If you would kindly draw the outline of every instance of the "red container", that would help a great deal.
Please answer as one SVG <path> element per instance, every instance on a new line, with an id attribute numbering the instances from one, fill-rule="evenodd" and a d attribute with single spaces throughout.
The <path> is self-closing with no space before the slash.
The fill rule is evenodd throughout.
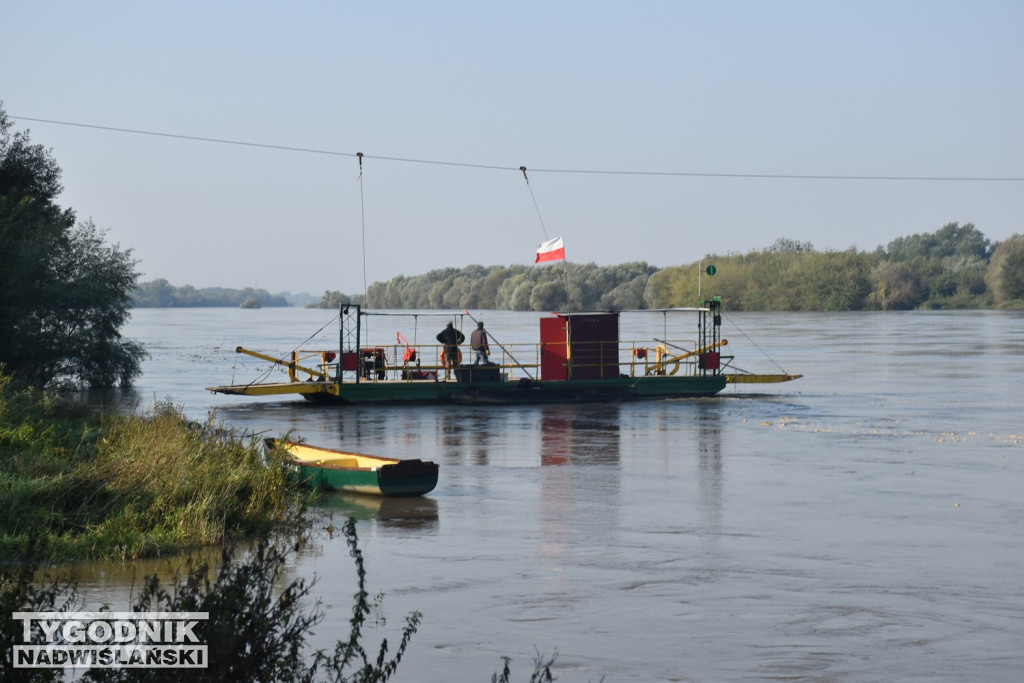
<path id="1" fill-rule="evenodd" d="M 591 379 L 612 378 L 619 376 L 618 351 L 619 338 L 618 313 L 586 313 L 558 315 L 540 320 L 540 355 L 542 380 Z"/>
<path id="2" fill-rule="evenodd" d="M 718 370 L 720 366 L 720 352 L 716 351 L 709 351 L 711 352 L 706 352 L 700 355 L 699 360 L 699 365 L 700 369 L 711 370 Z"/>

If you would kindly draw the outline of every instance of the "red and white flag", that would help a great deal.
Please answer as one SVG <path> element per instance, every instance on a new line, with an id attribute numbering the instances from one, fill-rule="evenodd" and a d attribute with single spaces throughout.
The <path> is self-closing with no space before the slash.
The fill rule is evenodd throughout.
<path id="1" fill-rule="evenodd" d="M 538 247 L 535 263 L 552 261 L 565 260 L 565 252 L 563 240 L 561 236 L 541 243 Z"/>

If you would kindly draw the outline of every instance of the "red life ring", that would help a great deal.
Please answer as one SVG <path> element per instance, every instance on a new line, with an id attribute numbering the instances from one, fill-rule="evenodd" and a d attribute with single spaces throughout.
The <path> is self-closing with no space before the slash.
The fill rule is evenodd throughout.
<path id="1" fill-rule="evenodd" d="M 449 363 L 445 352 L 442 350 L 440 357 L 441 365 L 444 367 L 448 367 Z M 457 365 L 461 365 L 462 361 L 462 355 L 461 350 L 457 350 Z"/>

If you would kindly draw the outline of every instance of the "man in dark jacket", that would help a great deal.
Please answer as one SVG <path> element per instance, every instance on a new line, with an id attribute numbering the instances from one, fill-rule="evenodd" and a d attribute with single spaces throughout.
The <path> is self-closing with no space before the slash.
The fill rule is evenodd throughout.
<path id="1" fill-rule="evenodd" d="M 459 354 L 458 345 L 465 341 L 465 337 L 461 331 L 455 329 L 452 322 L 448 322 L 446 328 L 439 333 L 436 337 L 437 341 L 443 345 L 443 354 L 441 360 L 445 368 L 445 378 L 448 379 L 450 369 L 459 366 Z"/>

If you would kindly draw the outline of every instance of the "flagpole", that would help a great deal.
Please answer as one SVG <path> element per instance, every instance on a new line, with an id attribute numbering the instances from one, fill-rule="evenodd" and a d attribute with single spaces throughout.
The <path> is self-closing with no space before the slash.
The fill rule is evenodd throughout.
<path id="1" fill-rule="evenodd" d="M 568 274 L 568 269 L 565 257 L 565 250 L 563 238 L 560 236 L 542 243 L 538 247 L 535 263 L 554 261 L 563 261 L 563 282 L 564 284 L 566 309 L 570 308 L 570 298 Z"/>
<path id="2" fill-rule="evenodd" d="M 567 261 L 563 259 L 563 278 L 565 287 L 566 297 L 566 308 L 568 312 L 571 307 L 570 300 L 569 285 L 568 274 Z"/>

